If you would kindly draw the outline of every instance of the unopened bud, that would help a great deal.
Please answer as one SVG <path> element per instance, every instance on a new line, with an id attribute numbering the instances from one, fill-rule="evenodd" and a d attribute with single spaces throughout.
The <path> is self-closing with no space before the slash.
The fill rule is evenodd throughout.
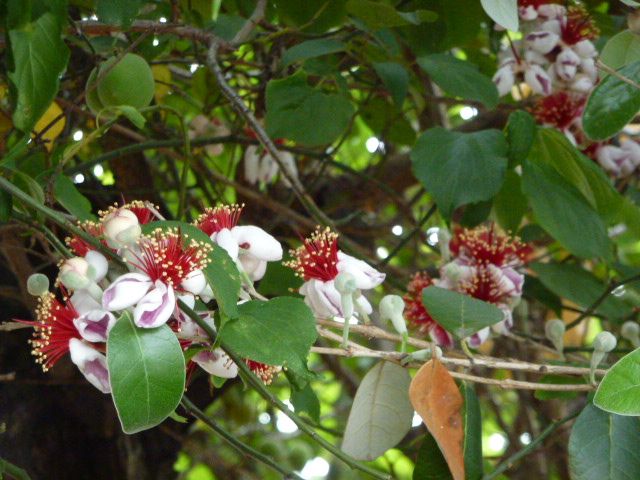
<path id="1" fill-rule="evenodd" d="M 617 341 L 614 335 L 607 331 L 603 331 L 597 335 L 593 342 L 593 346 L 594 350 L 601 351 L 607 353 L 613 350 L 617 346 Z"/>
<path id="2" fill-rule="evenodd" d="M 399 295 L 386 295 L 381 301 L 379 305 L 381 320 L 390 320 L 392 323 L 396 331 L 401 335 L 407 333 L 407 329 L 405 320 L 403 317 L 403 313 L 405 306 L 404 300 Z"/>
<path id="3" fill-rule="evenodd" d="M 347 272 L 342 272 L 335 277 L 334 285 L 336 289 L 340 294 L 345 295 L 351 295 L 356 292 L 357 288 L 355 279 L 353 275 Z"/>
<path id="4" fill-rule="evenodd" d="M 405 356 L 401 361 L 401 363 L 403 366 L 413 362 L 425 362 L 431 360 L 434 356 L 439 359 L 442 355 L 442 351 L 439 346 L 435 346 L 433 353 L 430 348 L 418 350 L 410 353 Z"/>
<path id="5" fill-rule="evenodd" d="M 189 273 L 186 277 L 181 283 L 181 288 L 190 293 L 197 295 L 201 293 L 205 288 L 207 284 L 206 278 L 201 270 L 197 269 Z"/>
<path id="6" fill-rule="evenodd" d="M 630 341 L 635 348 L 640 347 L 640 325 L 633 321 L 627 321 L 622 325 L 621 330 L 621 336 L 626 339 Z"/>
<path id="7" fill-rule="evenodd" d="M 563 321 L 559 319 L 554 319 L 546 322 L 545 327 L 545 334 L 547 338 L 551 341 L 557 351 L 562 354 L 564 346 L 564 336 L 566 329 L 565 325 Z"/>
<path id="8" fill-rule="evenodd" d="M 91 282 L 88 276 L 90 269 L 90 265 L 83 257 L 74 257 L 64 261 L 60 267 L 59 279 L 62 284 L 69 289 L 76 290 L 86 288 L 89 284 Z"/>
<path id="9" fill-rule="evenodd" d="M 36 296 L 40 296 L 46 293 L 49 289 L 49 280 L 44 274 L 36 273 L 29 276 L 27 282 L 27 289 L 30 295 Z"/>
<path id="10" fill-rule="evenodd" d="M 104 234 L 110 246 L 118 248 L 123 245 L 135 242 L 141 233 L 138 218 L 131 210 L 121 208 L 105 216 L 103 220 L 103 228 Z"/>

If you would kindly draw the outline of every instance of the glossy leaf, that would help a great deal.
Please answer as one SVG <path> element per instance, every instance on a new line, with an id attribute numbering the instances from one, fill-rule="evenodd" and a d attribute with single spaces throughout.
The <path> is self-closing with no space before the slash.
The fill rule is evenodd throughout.
<path id="1" fill-rule="evenodd" d="M 618 70 L 618 76 L 609 75 L 598 84 L 589 97 L 583 115 L 583 123 L 584 131 L 591 140 L 604 140 L 619 132 L 633 119 L 640 109 L 640 89 L 622 80 L 619 76 L 629 79 L 634 80 L 640 78 L 640 61 L 636 61 Z"/>
<path id="2" fill-rule="evenodd" d="M 421 417 L 427 428 L 436 441 L 448 465 L 454 480 L 465 480 L 464 433 L 463 420 L 461 412 L 464 400 L 455 382 L 446 368 L 436 359 L 432 359 L 420 368 L 411 382 L 409 389 L 409 397 L 414 408 Z"/>
<path id="3" fill-rule="evenodd" d="M 284 52 L 281 62 L 283 66 L 287 66 L 295 62 L 342 51 L 345 49 L 345 45 L 341 42 L 330 38 L 322 39 L 309 40 L 298 44 Z"/>
<path id="4" fill-rule="evenodd" d="M 237 267 L 227 252 L 216 244 L 203 232 L 194 226 L 183 222 L 173 221 L 163 221 L 161 222 L 152 222 L 143 226 L 143 233 L 149 233 L 157 228 L 176 228 L 189 237 L 199 242 L 203 242 L 212 246 L 211 261 L 203 271 L 208 283 L 211 287 L 220 310 L 229 318 L 235 318 L 238 314 L 237 302 L 241 284 L 240 276 Z"/>
<path id="5" fill-rule="evenodd" d="M 373 65 L 373 66 L 377 74 L 380 78 L 389 92 L 390 92 L 395 103 L 399 107 L 401 107 L 407 94 L 410 79 L 409 74 L 403 66 L 397 63 L 391 62 L 380 62 Z"/>
<path id="6" fill-rule="evenodd" d="M 516 32 L 519 28 L 518 1 L 516 0 L 481 0 L 482 7 L 490 18 L 495 22 L 509 30 Z"/>
<path id="7" fill-rule="evenodd" d="M 113 398 L 124 433 L 131 434 L 154 427 L 171 415 L 181 400 L 185 385 L 185 362 L 180 344 L 174 332 L 166 325 L 151 329 L 143 329 L 136 327 L 129 312 L 125 312 L 118 320 L 110 332 L 107 343 L 107 359 Z"/>
<path id="8" fill-rule="evenodd" d="M 422 293 L 423 304 L 431 316 L 445 329 L 458 339 L 466 338 L 484 328 L 496 324 L 504 319 L 504 313 L 496 306 L 457 292 L 434 286 L 430 286 L 424 289 Z"/>
<path id="9" fill-rule="evenodd" d="M 420 137 L 411 153 L 411 157 L 414 175 L 432 196 L 438 205 L 440 212 L 449 219 L 454 209 L 462 205 L 487 200 L 497 194 L 503 184 L 507 163 L 507 144 L 502 132 L 495 130 L 487 130 L 467 134 L 450 131 L 437 127 L 427 131 Z"/>
<path id="10" fill-rule="evenodd" d="M 55 97 L 59 86 L 59 79 L 66 67 L 69 57 L 69 50 L 61 37 L 62 29 L 62 22 L 59 16 L 49 12 L 42 15 L 34 21 L 26 24 L 19 28 L 8 32 L 13 57 L 14 69 L 7 74 L 17 91 L 16 106 L 12 117 L 15 127 L 25 132 L 29 132 L 47 109 Z"/>
<path id="11" fill-rule="evenodd" d="M 609 369 L 599 385 L 593 401 L 596 406 L 605 411 L 622 415 L 627 415 L 640 416 L 640 349 L 637 349 L 625 356 Z"/>
<path id="12" fill-rule="evenodd" d="M 617 70 L 629 64 L 640 60 L 640 35 L 627 30 L 618 33 L 609 39 L 602 50 L 599 58 L 603 63 L 609 67 Z"/>
<path id="13" fill-rule="evenodd" d="M 489 108 L 493 108 L 498 103 L 498 92 L 495 85 L 490 78 L 481 73 L 475 65 L 468 61 L 459 60 L 451 55 L 443 54 L 432 54 L 423 57 L 419 57 L 417 61 L 421 68 L 427 72 L 435 83 L 449 95 L 464 99 L 480 101 Z"/>
<path id="14" fill-rule="evenodd" d="M 607 289 L 607 285 L 592 274 L 578 265 L 567 263 L 551 263 L 533 263 L 529 266 L 536 274 L 543 285 L 556 294 L 567 299 L 585 309 L 592 305 Z M 631 314 L 631 306 L 614 296 L 610 295 L 596 308 L 595 312 L 611 318 L 621 318 Z"/>
<path id="15" fill-rule="evenodd" d="M 575 187 L 559 176 L 551 167 L 526 162 L 522 177 L 524 193 L 528 198 L 538 222 L 546 231 L 572 253 L 583 258 L 602 257 L 606 259 L 611 258 L 611 244 L 604 223 L 597 213 Z"/>
<path id="16" fill-rule="evenodd" d="M 91 212 L 92 207 L 89 200 L 82 194 L 78 190 L 72 181 L 67 177 L 63 175 L 59 175 L 54 184 L 54 195 L 57 201 L 71 214 L 81 221 L 95 219 Z"/>
<path id="17" fill-rule="evenodd" d="M 338 138 L 346 128 L 354 111 L 352 104 L 347 98 L 339 94 L 325 93 L 308 85 L 304 74 L 298 74 L 279 80 L 273 80 L 267 85 L 266 100 L 267 111 L 266 120 L 267 128 L 270 135 L 275 138 L 286 138 L 307 145 L 321 145 L 330 143 Z"/>
<path id="18" fill-rule="evenodd" d="M 290 297 L 278 297 L 267 302 L 259 301 L 249 301 L 238 306 L 239 317 L 226 323 L 219 334 L 222 343 L 245 358 L 275 366 L 282 366 L 302 378 L 308 376 L 306 361 L 311 346 L 317 338 L 316 323 L 314 316 L 302 299 Z"/>
<path id="19" fill-rule="evenodd" d="M 411 379 L 406 369 L 394 363 L 382 361 L 374 366 L 365 376 L 359 386 L 353 402 L 343 437 L 342 450 L 346 453 L 359 460 L 374 460 L 399 442 L 411 428 L 413 411 L 407 394 Z"/>
<path id="20" fill-rule="evenodd" d="M 588 403 L 577 419 L 572 430 L 569 443 L 569 468 L 572 480 L 628 480 L 640 478 L 640 456 L 635 448 L 640 441 L 640 419 L 609 414 Z"/>

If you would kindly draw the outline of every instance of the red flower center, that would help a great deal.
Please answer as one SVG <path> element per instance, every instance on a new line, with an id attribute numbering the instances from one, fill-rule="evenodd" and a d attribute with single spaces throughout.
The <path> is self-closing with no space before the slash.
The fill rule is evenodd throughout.
<path id="1" fill-rule="evenodd" d="M 195 222 L 196 227 L 201 230 L 209 236 L 222 230 L 223 229 L 231 229 L 237 225 L 243 209 L 245 205 L 232 204 L 234 205 L 221 205 L 214 208 L 207 208 L 203 214 Z"/>
<path id="2" fill-rule="evenodd" d="M 66 237 L 65 241 L 68 246 L 76 256 L 85 256 L 90 251 L 95 250 L 95 247 L 87 242 L 79 236 Z M 102 225 L 99 223 L 90 221 L 79 223 L 79 227 L 94 238 L 99 239 L 102 235 Z M 106 243 L 102 240 L 101 241 L 106 247 Z"/>
<path id="3" fill-rule="evenodd" d="M 433 279 L 425 272 L 418 272 L 412 278 L 408 285 L 407 292 L 404 296 L 405 306 L 405 315 L 408 321 L 424 335 L 437 323 L 426 310 L 422 301 L 422 291 L 433 284 Z"/>
<path id="4" fill-rule="evenodd" d="M 33 346 L 32 353 L 36 358 L 36 363 L 41 364 L 43 371 L 47 371 L 55 365 L 62 356 L 69 352 L 69 341 L 74 338 L 82 339 L 73 322 L 79 315 L 70 301 L 60 302 L 53 293 L 49 292 L 40 297 L 38 306 L 36 310 L 37 321 L 20 321 L 34 327 L 34 334 L 29 343 Z"/>
<path id="5" fill-rule="evenodd" d="M 246 362 L 247 365 L 252 372 L 262 380 L 265 385 L 270 385 L 277 374 L 281 371 L 280 367 L 268 365 L 263 363 L 247 359 Z"/>
<path id="6" fill-rule="evenodd" d="M 568 128 L 581 115 L 585 101 L 585 97 L 572 95 L 563 91 L 561 91 L 543 98 L 539 99 L 533 109 L 533 114 L 540 123 L 552 126 L 562 130 Z"/>
<path id="7" fill-rule="evenodd" d="M 308 238 L 304 240 L 302 246 L 290 252 L 293 258 L 290 262 L 285 262 L 285 265 L 295 270 L 297 274 L 306 281 L 313 279 L 324 281 L 330 281 L 335 279 L 338 274 L 337 266 L 338 260 L 338 235 L 327 228 L 323 230 L 318 229 Z"/>
<path id="8" fill-rule="evenodd" d="M 489 227 L 482 226 L 471 229 L 457 229 L 450 243 L 450 249 L 453 255 L 461 258 L 473 265 L 486 265 L 491 264 L 500 267 L 521 265 L 531 253 L 531 247 L 523 243 L 518 238 L 497 233 L 493 224 Z"/>
<path id="9" fill-rule="evenodd" d="M 573 45 L 583 40 L 596 38 L 599 34 L 599 30 L 594 21 L 589 15 L 584 6 L 579 5 L 568 7 L 566 22 L 561 25 L 561 37 L 564 42 L 569 45 Z"/>
<path id="10" fill-rule="evenodd" d="M 209 262 L 210 245 L 192 240 L 185 246 L 186 237 L 177 230 L 166 230 L 156 229 L 148 236 L 144 236 L 137 243 L 141 252 L 135 256 L 138 262 L 135 266 L 147 274 L 153 282 L 158 280 L 175 288 L 194 270 L 205 268 Z"/>

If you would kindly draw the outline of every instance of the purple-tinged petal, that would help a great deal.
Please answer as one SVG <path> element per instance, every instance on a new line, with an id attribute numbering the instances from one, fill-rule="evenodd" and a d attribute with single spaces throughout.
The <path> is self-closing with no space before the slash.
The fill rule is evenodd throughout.
<path id="1" fill-rule="evenodd" d="M 340 273 L 345 272 L 349 273 L 354 276 L 356 283 L 357 289 L 370 289 L 379 286 L 384 280 L 386 276 L 384 273 L 378 271 L 363 261 L 339 251 L 338 252 L 338 261 L 337 268 Z"/>
<path id="2" fill-rule="evenodd" d="M 111 389 L 108 372 L 106 358 L 103 354 L 91 347 L 81 340 L 73 338 L 69 342 L 69 349 L 72 362 L 78 367 L 80 371 L 91 384 L 103 393 L 110 393 Z"/>
<path id="3" fill-rule="evenodd" d="M 144 297 L 151 287 L 153 283 L 147 275 L 139 273 L 128 273 L 117 278 L 103 293 L 102 304 L 103 308 L 110 311 L 122 310 L 134 305 Z"/>
<path id="4" fill-rule="evenodd" d="M 213 351 L 209 350 L 203 350 L 192 357 L 192 361 L 199 365 L 203 370 L 212 375 L 223 378 L 233 378 L 237 376 L 238 372 L 238 368 L 237 366 L 222 349 L 218 348 Z"/>
<path id="5" fill-rule="evenodd" d="M 175 295 L 172 286 L 166 285 L 160 281 L 156 281 L 154 288 L 149 291 L 138 303 L 134 310 L 134 322 L 138 327 L 145 328 L 154 328 L 164 324 L 172 317 L 176 304 Z"/>
<path id="6" fill-rule="evenodd" d="M 72 304 L 79 315 L 81 315 L 93 310 L 101 309 L 101 304 L 91 297 L 87 290 L 78 290 L 73 293 L 70 299 L 71 304 Z"/>
<path id="7" fill-rule="evenodd" d="M 535 31 L 537 32 L 532 32 L 526 36 L 526 41 L 529 47 L 538 52 L 544 54 L 551 52 L 556 46 L 560 38 L 558 34 L 550 31 Z"/>
<path id="8" fill-rule="evenodd" d="M 92 342 L 107 342 L 108 333 L 116 322 L 115 316 L 110 312 L 101 309 L 97 309 L 88 312 L 73 320 L 73 322 L 78 331 L 85 340 Z"/>

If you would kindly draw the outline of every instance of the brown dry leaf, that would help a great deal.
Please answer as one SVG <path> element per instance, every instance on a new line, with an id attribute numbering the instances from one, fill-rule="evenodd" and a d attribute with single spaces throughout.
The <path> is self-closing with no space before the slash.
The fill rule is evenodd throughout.
<path id="1" fill-rule="evenodd" d="M 463 406 L 463 398 L 455 382 L 449 372 L 438 360 L 434 358 L 421 367 L 413 379 L 409 389 L 409 397 L 414 408 L 421 417 L 427 428 L 436 441 L 446 460 L 454 480 L 465 480 L 464 454 L 463 450 L 464 430 L 461 410 Z"/>

